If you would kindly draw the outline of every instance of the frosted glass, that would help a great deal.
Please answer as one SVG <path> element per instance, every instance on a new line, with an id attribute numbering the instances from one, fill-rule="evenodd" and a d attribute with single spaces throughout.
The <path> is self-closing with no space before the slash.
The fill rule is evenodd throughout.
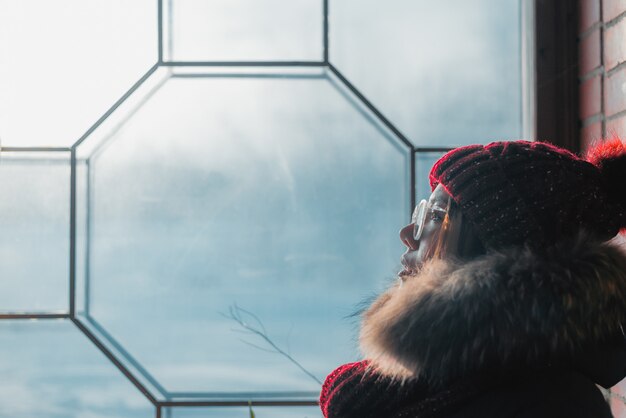
<path id="1" fill-rule="evenodd" d="M 0 227 L 2 231 L 0 242 L 0 312 L 67 312 L 69 304 L 69 257 L 70 157 L 69 152 L 53 153 L 2 152 L 0 159 Z"/>
<path id="2" fill-rule="evenodd" d="M 359 359 L 354 342 L 357 319 L 349 317 L 368 298 L 396 276 L 402 247 L 396 233 L 408 217 L 408 150 L 383 134 L 325 79 L 217 78 L 169 79 L 91 159 L 88 315 L 95 319 L 173 397 L 232 392 L 231 397 L 303 397 L 316 400 L 322 379 L 338 364 Z M 257 316 L 273 341 L 317 378 L 317 382 L 281 355 L 265 351 L 270 347 L 257 335 L 248 333 L 227 314 L 235 304 Z M 243 320 L 261 329 L 253 316 L 243 312 Z"/>
<path id="3" fill-rule="evenodd" d="M 157 0 L 53 0 L 21 0 L 17 1 L 0 1 L 0 136 L 3 146 L 70 146 L 157 61 Z"/>
<path id="4" fill-rule="evenodd" d="M 176 61 L 213 61 L 314 60 L 321 61 L 323 53 L 323 15 L 322 0 L 172 0 L 172 15 L 164 21 L 173 23 L 170 31 L 166 25 L 166 33 L 172 32 L 170 59 Z"/>
<path id="5" fill-rule="evenodd" d="M 422 146 L 453 146 L 507 139 L 518 139 L 521 134 L 520 0 L 453 0 L 442 2 L 426 0 L 390 0 L 383 3 L 377 0 L 344 0 L 330 2 L 330 61 L 402 131 L 416 144 Z"/>
<path id="6" fill-rule="evenodd" d="M 8 418 L 77 418 L 81 417 L 98 418 L 131 418 L 154 417 L 154 407 L 126 379 L 69 320 L 2 320 L 0 324 L 0 374 L 5 377 L 0 381 L 0 416 Z"/>

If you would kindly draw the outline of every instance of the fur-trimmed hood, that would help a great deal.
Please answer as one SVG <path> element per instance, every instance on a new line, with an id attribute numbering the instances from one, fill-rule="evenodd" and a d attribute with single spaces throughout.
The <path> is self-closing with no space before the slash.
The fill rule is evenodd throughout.
<path id="1" fill-rule="evenodd" d="M 402 285 L 397 284 L 381 295 L 364 314 L 360 337 L 361 346 L 365 355 L 381 373 L 398 377 L 422 377 L 434 383 L 444 383 L 485 370 L 540 366 L 572 357 L 589 348 L 594 348 L 622 334 L 622 324 L 626 325 L 626 255 L 616 242 L 599 243 L 581 235 L 577 239 L 538 251 L 527 248 L 513 248 L 500 252 L 492 252 L 469 261 L 435 260 L 426 263 L 419 273 L 406 279 Z"/>

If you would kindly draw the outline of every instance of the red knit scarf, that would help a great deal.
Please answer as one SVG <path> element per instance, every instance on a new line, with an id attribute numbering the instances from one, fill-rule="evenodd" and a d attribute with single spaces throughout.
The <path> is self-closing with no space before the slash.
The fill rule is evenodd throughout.
<path id="1" fill-rule="evenodd" d="M 383 417 L 396 418 L 420 418 L 444 416 L 448 413 L 456 409 L 485 388 L 483 383 L 475 380 L 471 382 L 466 381 L 453 385 L 448 389 L 435 391 L 429 388 L 427 384 L 420 380 L 415 380 L 400 382 L 379 375 L 368 367 L 369 363 L 365 361 L 342 365 L 327 377 L 322 389 L 320 397 L 320 406 L 325 418 L 379 418 Z"/>

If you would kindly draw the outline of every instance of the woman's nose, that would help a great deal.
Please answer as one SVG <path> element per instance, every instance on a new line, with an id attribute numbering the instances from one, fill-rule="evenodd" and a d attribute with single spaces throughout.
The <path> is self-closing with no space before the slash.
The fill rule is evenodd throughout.
<path id="1" fill-rule="evenodd" d="M 411 250 L 417 250 L 419 243 L 413 237 L 414 224 L 412 223 L 407 225 L 400 230 L 400 238 L 402 242 L 405 246 Z"/>

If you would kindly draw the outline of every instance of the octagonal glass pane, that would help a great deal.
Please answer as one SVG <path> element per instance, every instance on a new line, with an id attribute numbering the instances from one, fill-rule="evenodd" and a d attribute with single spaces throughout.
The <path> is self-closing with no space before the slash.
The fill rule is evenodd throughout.
<path id="1" fill-rule="evenodd" d="M 70 152 L 39 153 L 33 152 L 9 152 L 3 151 L 0 156 L 0 228 L 3 232 L 0 242 L 0 313 L 41 312 L 67 312 L 69 304 L 69 246 L 70 192 Z"/>
<path id="2" fill-rule="evenodd" d="M 170 6 L 166 9 L 165 26 L 165 58 L 174 61 L 267 61 L 271 60 L 286 61 L 321 61 L 323 53 L 323 21 L 322 0 L 170 0 Z"/>
<path id="3" fill-rule="evenodd" d="M 0 4 L 0 138 L 3 146 L 70 146 L 157 61 L 157 0 L 19 0 L 2 0 Z"/>
<path id="4" fill-rule="evenodd" d="M 402 248 L 396 233 L 406 220 L 409 201 L 409 152 L 320 75 L 231 77 L 199 74 L 173 77 L 146 101 L 122 127 L 90 156 L 89 230 L 84 300 L 78 310 L 99 325 L 131 357 L 135 367 L 145 371 L 144 379 L 158 382 L 165 397 L 258 398 L 317 398 L 322 380 L 337 364 L 358 359 L 355 343 L 357 320 L 349 318 L 365 300 L 395 277 Z"/>
<path id="5" fill-rule="evenodd" d="M 330 61 L 414 143 L 421 146 L 453 146 L 507 139 L 518 139 L 521 135 L 521 103 L 520 0 L 490 0 L 433 2 L 428 0 L 389 0 L 383 4 L 376 0 L 331 0 L 329 13 L 330 23 Z"/>
<path id="6" fill-rule="evenodd" d="M 69 320 L 1 320 L 0 325 L 0 374 L 5 377 L 0 381 L 0 413 L 2 417 L 89 418 L 146 418 L 155 416 L 154 408 L 147 400 Z"/>

